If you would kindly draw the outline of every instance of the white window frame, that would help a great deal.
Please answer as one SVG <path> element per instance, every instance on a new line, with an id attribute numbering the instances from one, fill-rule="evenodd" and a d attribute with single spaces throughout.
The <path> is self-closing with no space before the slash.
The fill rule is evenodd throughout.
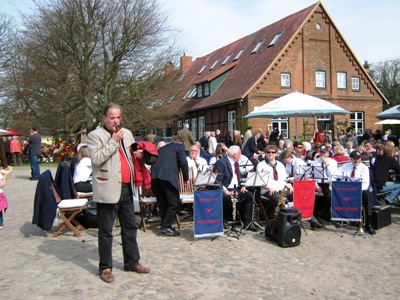
<path id="1" fill-rule="evenodd" d="M 200 118 L 199 116 L 199 137 L 200 137 L 204 136 L 205 130 L 205 116 L 201 116 Z"/>
<path id="2" fill-rule="evenodd" d="M 238 60 L 239 58 L 243 53 L 246 48 L 247 47 L 243 47 L 236 56 L 233 60 L 234 61 Z"/>
<path id="3" fill-rule="evenodd" d="M 210 83 L 208 82 L 207 81 L 204 85 L 204 97 L 210 96 Z"/>
<path id="4" fill-rule="evenodd" d="M 317 88 L 326 88 L 326 72 L 324 71 L 322 71 L 318 70 L 320 71 L 315 71 L 316 87 Z"/>
<path id="5" fill-rule="evenodd" d="M 192 118 L 191 121 L 191 129 L 194 140 L 197 140 L 197 118 Z"/>
<path id="6" fill-rule="evenodd" d="M 365 124 L 364 116 L 364 112 L 354 111 L 353 110 L 350 114 L 350 126 L 353 127 L 355 132 L 362 131 L 360 132 L 364 133 L 364 122 Z"/>
<path id="7" fill-rule="evenodd" d="M 236 128 L 236 111 L 228 111 L 228 130 L 230 133 L 232 137 L 234 132 L 234 131 Z"/>
<path id="8" fill-rule="evenodd" d="M 177 123 L 177 128 L 183 128 L 182 124 L 182 120 L 178 120 Z"/>
<path id="9" fill-rule="evenodd" d="M 337 88 L 340 89 L 347 89 L 347 76 L 346 72 L 337 72 Z"/>
<path id="10" fill-rule="evenodd" d="M 197 96 L 198 98 L 202 98 L 203 96 L 203 85 L 198 85 L 197 88 Z"/>
<path id="11" fill-rule="evenodd" d="M 352 90 L 355 91 L 360 91 L 360 77 L 353 76 L 352 79 Z"/>
<path id="12" fill-rule="evenodd" d="M 264 43 L 265 39 L 262 40 L 261 39 L 252 51 L 251 54 L 252 54 L 258 51 L 258 50 L 262 45 Z"/>
<path id="13" fill-rule="evenodd" d="M 281 87 L 291 87 L 291 74 L 286 72 L 282 72 L 281 75 Z"/>
<path id="14" fill-rule="evenodd" d="M 225 65 L 228 61 L 232 55 L 234 53 L 232 53 L 228 54 L 228 55 L 222 63 L 221 66 Z"/>
<path id="15" fill-rule="evenodd" d="M 276 127 L 280 133 L 281 134 L 282 134 L 284 138 L 288 138 L 289 136 L 289 129 L 288 118 L 276 118 L 278 119 L 273 119 L 271 120 L 272 126 L 272 128 L 274 128 Z M 286 129 L 282 129 L 282 127 L 286 127 Z M 284 125 L 286 126 L 281 126 Z"/>

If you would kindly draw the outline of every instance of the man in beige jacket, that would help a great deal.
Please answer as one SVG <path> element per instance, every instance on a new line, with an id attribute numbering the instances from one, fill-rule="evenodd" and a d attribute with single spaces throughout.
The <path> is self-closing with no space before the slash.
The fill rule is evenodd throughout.
<path id="1" fill-rule="evenodd" d="M 112 246 L 113 238 L 112 231 L 116 215 L 118 215 L 120 221 L 124 262 L 124 270 L 139 273 L 149 273 L 150 269 L 143 266 L 139 263 L 140 256 L 137 241 L 137 226 L 134 209 L 133 200 L 133 170 L 132 157 L 129 148 L 134 142 L 133 134 L 128 129 L 120 127 L 122 115 L 121 106 L 111 103 L 104 108 L 103 115 L 104 127 L 100 127 L 88 134 L 88 146 L 92 162 L 93 192 L 93 199 L 96 203 L 97 207 L 98 223 L 98 244 L 100 260 L 99 264 L 100 278 L 107 283 L 113 282 L 114 278 L 112 274 Z M 143 159 L 143 150 L 134 151 L 134 154 L 139 159 Z"/>

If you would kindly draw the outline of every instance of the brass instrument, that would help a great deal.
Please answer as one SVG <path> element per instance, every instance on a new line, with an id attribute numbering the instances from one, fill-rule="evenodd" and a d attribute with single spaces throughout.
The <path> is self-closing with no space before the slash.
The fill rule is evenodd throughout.
<path id="1" fill-rule="evenodd" d="M 280 193 L 278 200 L 278 204 L 276 208 L 275 207 L 274 218 L 276 219 L 278 218 L 278 214 L 280 209 L 286 207 L 285 201 L 286 197 L 286 187 L 284 187 Z"/>

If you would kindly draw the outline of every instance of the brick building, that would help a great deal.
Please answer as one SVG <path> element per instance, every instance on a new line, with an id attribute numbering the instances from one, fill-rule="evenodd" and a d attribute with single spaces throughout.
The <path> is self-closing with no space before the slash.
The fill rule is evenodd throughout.
<path id="1" fill-rule="evenodd" d="M 317 3 L 208 54 L 193 61 L 189 55 L 181 57 L 180 68 L 172 69 L 168 66 L 169 74 L 180 87 L 177 91 L 154 99 L 153 105 L 172 110 L 181 116 L 164 134 L 170 135 L 187 122 L 195 137 L 199 139 L 205 131 L 220 129 L 223 135 L 228 131 L 239 130 L 243 133 L 248 125 L 267 131 L 269 127 L 276 127 L 287 137 L 292 137 L 295 133 L 295 118 L 267 119 L 268 118 L 243 119 L 243 116 L 265 103 L 296 90 L 329 101 L 351 112 L 348 116 L 320 116 L 316 119 L 297 118 L 299 133 L 312 134 L 315 122 L 325 129 L 331 129 L 334 133 L 351 125 L 357 130 L 375 129 L 373 116 L 382 111 L 383 103 L 387 101 L 357 59 L 337 28 L 321 2 Z"/>

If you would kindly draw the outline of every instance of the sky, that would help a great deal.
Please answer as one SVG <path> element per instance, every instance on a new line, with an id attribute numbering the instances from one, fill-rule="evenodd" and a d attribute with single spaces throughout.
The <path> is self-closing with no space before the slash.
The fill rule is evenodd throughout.
<path id="1" fill-rule="evenodd" d="M 168 17 L 170 26 L 179 31 L 180 35 L 179 41 L 186 54 L 194 59 L 205 55 L 277 21 L 287 16 L 303 9 L 317 2 L 317 0 L 159 0 L 163 11 Z M 400 18 L 398 14 L 400 10 L 400 0 L 322 0 L 322 3 L 349 46 L 362 64 L 366 60 L 370 63 L 376 63 L 400 58 Z M 29 8 L 33 6 L 33 0 L 0 0 L 0 12 L 12 15 L 18 20 L 18 11 L 29 13 Z"/>

